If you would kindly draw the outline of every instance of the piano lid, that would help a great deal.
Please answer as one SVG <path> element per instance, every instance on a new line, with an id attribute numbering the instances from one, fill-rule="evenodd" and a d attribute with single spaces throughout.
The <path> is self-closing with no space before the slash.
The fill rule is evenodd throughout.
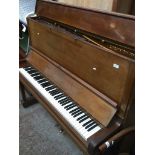
<path id="1" fill-rule="evenodd" d="M 60 3 L 43 0 L 38 0 L 36 5 L 36 9 L 35 11 L 38 16 L 41 16 L 50 19 L 72 26 L 85 31 L 93 33 L 97 35 L 114 41 L 120 43 L 133 47 L 135 46 L 135 21 L 134 16 L 117 13 L 105 12 L 97 10 L 92 10 L 84 8 L 66 5 L 67 4 L 60 4 Z"/>

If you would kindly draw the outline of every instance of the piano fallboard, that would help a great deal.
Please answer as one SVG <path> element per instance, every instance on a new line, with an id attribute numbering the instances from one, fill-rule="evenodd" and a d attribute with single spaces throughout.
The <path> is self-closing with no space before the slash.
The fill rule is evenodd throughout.
<path id="1" fill-rule="evenodd" d="M 72 77 L 68 75 L 65 71 L 66 70 L 62 70 L 63 67 L 61 67 L 57 64 L 54 62 L 50 60 L 48 60 L 46 56 L 34 51 L 31 51 L 28 56 L 27 59 L 28 62 L 37 69 L 44 75 L 53 82 L 69 96 L 82 107 L 89 113 L 98 121 L 104 126 L 106 126 L 109 124 L 117 110 L 117 109 L 94 93 Z"/>

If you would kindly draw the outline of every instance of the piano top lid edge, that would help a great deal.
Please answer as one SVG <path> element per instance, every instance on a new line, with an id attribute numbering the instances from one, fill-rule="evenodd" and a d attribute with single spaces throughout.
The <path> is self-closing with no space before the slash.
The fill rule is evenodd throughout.
<path id="1" fill-rule="evenodd" d="M 91 9 L 64 4 L 47 0 L 38 0 L 36 5 L 35 12 L 38 16 L 44 17 L 55 20 L 74 27 L 102 36 L 112 40 L 116 40 L 118 42 L 128 45 L 132 47 L 135 47 L 135 17 L 131 15 L 125 15 L 120 13 L 104 11 L 99 10 Z M 63 12 L 63 17 L 62 15 Z"/>
<path id="2" fill-rule="evenodd" d="M 56 5 L 60 5 L 79 9 L 83 10 L 81 9 L 91 11 L 99 13 L 104 13 L 105 14 L 112 15 L 124 18 L 129 18 L 133 20 L 135 20 L 135 16 L 128 14 L 118 13 L 120 12 L 109 11 L 98 9 L 92 8 L 88 8 L 80 6 L 73 5 L 67 4 L 63 2 L 60 2 L 48 0 L 36 0 L 39 2 L 40 1 L 50 3 L 52 3 Z M 37 6 L 36 4 L 35 12 L 37 12 Z"/>

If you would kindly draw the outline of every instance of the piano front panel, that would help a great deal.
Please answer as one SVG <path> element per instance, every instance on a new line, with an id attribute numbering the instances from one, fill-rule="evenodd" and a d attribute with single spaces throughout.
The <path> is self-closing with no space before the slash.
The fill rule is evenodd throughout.
<path id="1" fill-rule="evenodd" d="M 53 60 L 79 77 L 107 96 L 115 101 L 120 105 L 123 98 L 125 94 L 125 88 L 128 82 L 129 73 L 129 69 L 134 62 L 134 61 L 126 57 L 120 56 L 122 55 L 117 54 L 110 50 L 102 48 L 102 49 L 94 45 L 82 40 L 78 39 L 74 36 L 67 33 L 59 30 L 53 29 L 48 25 L 34 20 L 29 20 L 30 33 L 31 37 L 31 46 L 47 56 L 48 57 Z"/>

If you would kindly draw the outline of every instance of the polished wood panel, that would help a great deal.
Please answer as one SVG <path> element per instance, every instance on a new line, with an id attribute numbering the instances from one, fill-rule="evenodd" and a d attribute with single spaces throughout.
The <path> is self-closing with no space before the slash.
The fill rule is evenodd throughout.
<path id="1" fill-rule="evenodd" d="M 126 109 L 128 101 L 129 96 L 130 96 L 133 85 L 134 76 L 132 73 L 134 69 L 134 60 L 117 54 L 116 53 L 105 48 L 101 48 L 79 39 L 71 35 L 66 32 L 59 31 L 52 28 L 44 24 L 34 20 L 29 20 L 29 26 L 31 38 L 31 42 L 30 43 L 32 48 L 36 49 L 58 63 L 62 66 L 70 71 L 91 85 L 102 93 L 107 95 L 110 98 L 117 102 L 117 104 L 121 107 L 120 112 L 122 116 Z M 117 64 L 121 67 L 118 69 L 114 68 L 112 64 Z M 132 71 L 131 73 L 130 68 Z"/>
<path id="2" fill-rule="evenodd" d="M 82 8 L 67 6 L 69 5 L 62 5 L 57 3 L 38 0 L 40 1 L 37 1 L 36 9 L 36 13 L 39 17 L 40 16 L 55 20 L 63 23 L 80 29 L 83 30 L 108 38 L 134 47 L 135 43 L 134 38 L 135 40 L 135 26 L 134 28 L 135 22 L 134 17 L 125 15 L 122 15 L 117 13 L 113 13 L 103 12 L 92 10 Z"/>
<path id="3" fill-rule="evenodd" d="M 50 64 L 46 57 L 41 56 L 35 52 L 33 51 L 32 50 L 27 58 L 27 61 L 40 71 L 42 73 L 53 82 L 75 101 L 83 108 L 95 118 L 102 124 L 105 126 L 107 126 L 113 117 L 116 112 L 116 108 L 115 108 L 104 101 L 104 100 L 97 96 L 89 90 L 79 83 L 72 78 L 64 72 L 51 63 Z"/>

